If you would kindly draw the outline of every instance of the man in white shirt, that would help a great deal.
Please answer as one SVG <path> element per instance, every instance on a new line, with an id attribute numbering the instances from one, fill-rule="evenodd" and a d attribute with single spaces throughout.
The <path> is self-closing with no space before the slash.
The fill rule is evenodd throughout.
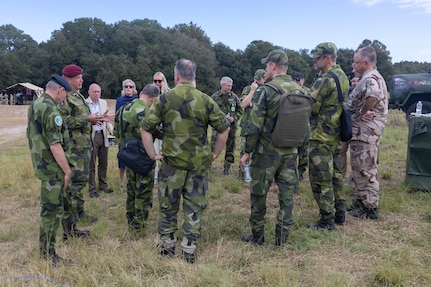
<path id="1" fill-rule="evenodd" d="M 96 169 L 96 159 L 98 159 L 98 181 L 99 190 L 108 193 L 113 193 L 112 189 L 108 188 L 108 184 L 106 176 L 108 164 L 108 155 L 109 141 L 108 136 L 113 134 L 113 125 L 107 122 L 103 122 L 99 124 L 92 125 L 92 140 L 93 146 L 90 163 L 89 176 L 89 187 L 90 197 L 95 198 L 99 197 L 99 194 L 96 189 L 95 171 Z M 89 96 L 86 100 L 89 104 L 90 109 L 92 114 L 102 115 L 107 112 L 108 109 L 107 102 L 101 98 L 101 89 L 99 85 L 94 83 L 89 86 L 88 92 Z"/>

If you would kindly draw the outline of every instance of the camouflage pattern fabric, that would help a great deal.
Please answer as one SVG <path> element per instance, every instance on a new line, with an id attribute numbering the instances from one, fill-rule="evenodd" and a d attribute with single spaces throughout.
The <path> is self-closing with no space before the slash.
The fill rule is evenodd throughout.
<path id="1" fill-rule="evenodd" d="M 201 226 L 202 210 L 206 208 L 208 200 L 207 196 L 208 184 L 208 168 L 212 159 L 212 155 L 207 136 L 208 125 L 212 126 L 217 132 L 222 133 L 229 127 L 229 123 L 217 104 L 207 95 L 194 88 L 190 83 L 180 83 L 174 88 L 158 97 L 141 122 L 141 127 L 148 132 L 153 133 L 159 125 L 163 122 L 163 142 L 162 147 L 164 160 L 161 165 L 158 177 L 158 198 L 160 205 L 158 230 L 163 246 L 170 246 L 176 242 L 175 233 L 177 229 L 177 217 L 181 195 L 183 199 L 184 222 L 183 227 L 188 248 L 184 250 L 193 255 L 196 243 L 201 234 Z"/>
<path id="2" fill-rule="evenodd" d="M 388 116 L 388 94 L 386 85 L 384 79 L 376 69 L 370 69 L 364 73 L 349 96 L 348 106 L 352 112 L 352 127 L 351 156 L 352 174 L 355 185 L 355 196 L 362 200 L 365 207 L 372 208 L 377 208 L 379 200 L 379 188 L 377 160 L 378 149 Z M 368 97 L 375 97 L 378 101 L 376 105 L 372 110 L 373 118 L 371 121 L 362 121 L 360 111 L 365 102 Z"/>
<path id="3" fill-rule="evenodd" d="M 73 205 L 73 212 L 76 214 L 84 211 L 84 202 L 83 190 L 88 182 L 89 172 L 89 166 L 92 146 L 91 133 L 92 124 L 88 121 L 88 117 L 91 113 L 88 104 L 83 96 L 78 92 L 69 92 L 65 102 L 60 107 L 64 120 L 68 128 L 70 135 L 70 146 L 71 150 L 70 163 L 72 166 L 72 181 L 69 190 Z"/>
<path id="4" fill-rule="evenodd" d="M 178 229 L 178 214 L 180 207 L 180 201 L 183 196 L 183 207 L 184 217 L 183 228 L 186 238 L 192 242 L 193 246 L 196 246 L 197 240 L 201 235 L 202 211 L 208 206 L 208 169 L 192 170 L 183 170 L 171 167 L 164 162 L 162 162 L 158 180 L 158 198 L 160 207 L 159 212 L 160 212 L 158 226 L 158 231 L 162 238 L 175 233 Z"/>
<path id="5" fill-rule="evenodd" d="M 181 83 L 166 93 L 161 95 L 150 108 L 141 122 L 141 128 L 153 134 L 162 121 L 163 123 L 163 141 L 162 146 L 164 161 L 169 165 L 179 169 L 198 170 L 207 168 L 211 162 L 212 156 L 212 152 L 208 142 L 207 130 L 209 125 L 215 128 L 217 132 L 221 133 L 227 129 L 230 125 L 225 116 L 216 103 L 207 95 L 194 88 L 191 84 Z"/>
<path id="6" fill-rule="evenodd" d="M 264 231 L 266 208 L 266 200 L 268 191 L 274 179 L 279 189 L 278 197 L 279 203 L 279 208 L 276 219 L 276 232 L 281 229 L 283 234 L 289 235 L 290 227 L 294 223 L 293 216 L 293 196 L 298 179 L 297 178 L 296 165 L 297 155 L 295 151 L 294 153 L 282 155 L 270 155 L 257 153 L 252 155 L 251 172 L 252 181 L 250 187 L 251 191 L 250 198 L 251 212 L 249 220 L 253 235 L 259 237 L 263 235 Z"/>
<path id="7" fill-rule="evenodd" d="M 41 207 L 40 220 L 39 243 L 40 253 L 42 256 L 55 251 L 55 240 L 59 224 L 62 217 L 66 218 L 70 216 L 70 199 L 67 193 L 62 192 L 64 173 L 56 161 L 50 149 L 50 145 L 57 143 L 61 143 L 67 159 L 70 157 L 69 142 L 69 133 L 63 120 L 59 109 L 54 101 L 48 94 L 44 93 L 29 106 L 28 113 L 28 124 L 26 132 L 27 136 L 35 175 L 41 180 L 41 194 L 40 201 Z"/>
<path id="8" fill-rule="evenodd" d="M 243 109 L 243 112 L 241 117 L 240 126 L 241 129 L 240 134 L 241 137 L 244 137 L 245 129 L 248 119 L 250 115 L 251 108 L 250 106 Z M 241 94 L 240 101 L 242 102 L 243 99 L 249 94 L 251 90 L 251 85 L 247 86 L 243 89 Z M 243 152 L 243 149 L 240 150 Z"/>
<path id="9" fill-rule="evenodd" d="M 339 104 L 337 88 L 334 80 L 325 74 L 323 74 L 316 80 L 312 86 L 312 91 L 311 95 L 316 101 L 312 108 L 310 121 L 311 129 L 311 133 L 310 140 L 314 140 L 322 142 L 330 142 L 336 146 L 340 141 L 340 117 L 342 110 L 341 104 Z M 346 102 L 349 89 L 349 83 L 347 77 L 339 65 L 335 65 L 326 72 L 333 72 L 338 78 L 340 82 L 340 86 L 345 100 Z"/>
<path id="10" fill-rule="evenodd" d="M 255 237 L 259 237 L 263 235 L 264 230 L 266 207 L 266 197 L 273 178 L 279 187 L 279 210 L 277 215 L 276 234 L 280 235 L 280 232 L 287 236 L 293 221 L 292 211 L 293 207 L 293 194 L 298 181 L 297 172 L 297 148 L 277 148 L 271 143 L 270 134 L 275 125 L 278 113 L 280 94 L 271 87 L 265 84 L 259 87 L 253 99 L 253 104 L 249 120 L 246 126 L 244 135 L 246 139 L 245 148 L 245 152 L 252 153 L 251 162 L 251 196 L 250 200 L 251 210 L 250 221 L 252 232 Z M 289 75 L 278 75 L 271 82 L 281 86 L 287 91 L 298 89 L 302 88 L 293 81 Z"/>
<path id="11" fill-rule="evenodd" d="M 60 111 L 52 98 L 48 94 L 44 93 L 29 106 L 28 113 L 28 124 L 26 132 L 28 140 L 32 161 L 33 167 L 36 177 L 42 180 L 63 180 L 64 174 L 62 170 L 56 161 L 50 149 L 50 145 L 57 143 L 61 143 L 67 157 L 68 161 L 70 157 L 70 143 L 69 132 Z"/>
<path id="12" fill-rule="evenodd" d="M 225 167 L 229 168 L 231 164 L 234 163 L 234 157 L 236 142 L 236 134 L 239 120 L 240 121 L 243 110 L 239 99 L 235 93 L 231 92 L 228 94 L 222 94 L 221 91 L 218 91 L 211 96 L 211 97 L 218 105 L 224 114 L 227 115 L 228 113 L 234 118 L 234 122 L 231 123 L 230 130 L 226 144 L 225 157 Z M 216 139 L 216 132 L 213 131 L 211 142 L 212 149 L 214 147 Z"/>
<path id="13" fill-rule="evenodd" d="M 353 195 L 355 199 L 361 199 L 365 207 L 370 208 L 378 208 L 379 200 L 379 189 L 378 170 L 377 163 L 378 147 L 377 145 L 355 140 L 350 142 L 352 175 L 355 185 L 355 189 Z"/>
<path id="14" fill-rule="evenodd" d="M 129 222 L 143 227 L 148 217 L 150 209 L 152 208 L 153 198 L 152 190 L 154 186 L 154 173 L 155 163 L 152 170 L 145 176 L 143 176 L 126 167 L 127 187 L 126 212 L 126 216 Z M 142 100 L 138 98 L 123 106 L 117 111 L 115 123 L 118 128 L 119 136 L 121 143 L 132 137 L 142 140 L 139 128 L 140 123 L 144 117 L 145 112 L 148 108 L 147 104 Z"/>
<path id="15" fill-rule="evenodd" d="M 310 182 L 314 197 L 319 207 L 321 217 L 320 220 L 328 224 L 334 224 L 335 213 L 345 211 L 344 199 L 342 199 L 343 179 L 341 169 L 340 152 L 341 148 L 340 141 L 340 117 L 343 107 L 339 104 L 337 88 L 334 79 L 330 78 L 326 74 L 322 74 L 312 86 L 312 96 L 316 101 L 312 108 L 310 123 L 311 127 L 311 133 L 309 145 L 309 172 Z M 339 65 L 335 65 L 326 72 L 332 72 L 338 77 L 343 95 L 346 100 L 349 88 L 349 82 L 347 77 Z"/>
<path id="16" fill-rule="evenodd" d="M 341 170 L 341 165 L 340 154 L 341 146 L 332 145 L 316 141 L 309 141 L 309 175 L 311 188 L 315 199 L 320 211 L 321 220 L 326 223 L 330 224 L 334 223 L 335 214 L 338 212 L 346 212 L 342 191 L 343 191 L 343 178 Z"/>

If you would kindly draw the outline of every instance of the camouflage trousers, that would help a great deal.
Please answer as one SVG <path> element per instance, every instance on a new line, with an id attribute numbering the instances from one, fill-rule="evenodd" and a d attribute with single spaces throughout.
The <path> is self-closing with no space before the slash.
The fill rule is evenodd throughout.
<path id="1" fill-rule="evenodd" d="M 84 211 L 84 201 L 85 203 L 83 192 L 88 182 L 89 174 L 89 169 L 91 154 L 91 148 L 84 148 L 80 149 L 72 149 L 70 160 L 73 175 L 72 176 L 72 181 L 70 185 L 69 192 L 70 196 L 72 200 L 72 210 L 75 216 L 80 213 Z"/>
<path id="2" fill-rule="evenodd" d="M 330 224 L 334 224 L 335 213 L 339 212 L 344 213 L 346 209 L 345 201 L 342 197 L 343 185 L 343 178 L 340 165 L 340 145 L 333 145 L 316 141 L 309 141 L 309 174 L 312 191 L 320 211 L 321 221 Z"/>
<path id="3" fill-rule="evenodd" d="M 378 145 L 374 144 L 370 144 L 365 142 L 352 140 L 350 144 L 351 154 L 352 175 L 355 185 L 354 197 L 357 199 L 361 199 L 365 207 L 372 208 L 377 208 L 379 201 L 379 192 L 378 169 L 377 165 L 378 149 Z"/>
<path id="4" fill-rule="evenodd" d="M 297 153 L 282 155 L 271 155 L 252 153 L 251 174 L 252 180 L 250 184 L 251 193 L 250 198 L 251 213 L 249 220 L 253 235 L 257 237 L 264 235 L 267 194 L 273 180 L 277 183 L 279 190 L 278 196 L 279 208 L 277 215 L 276 234 L 282 230 L 288 234 L 290 230 L 290 226 L 294 223 L 292 212 L 293 212 L 293 196 L 298 179 L 296 169 Z"/>
<path id="5" fill-rule="evenodd" d="M 166 246 L 171 244 L 170 240 L 175 237 L 175 233 L 178 229 L 178 214 L 180 207 L 181 196 L 183 199 L 183 205 L 184 221 L 182 227 L 185 234 L 184 240 L 187 241 L 193 250 L 187 252 L 191 253 L 196 248 L 197 240 L 201 235 L 202 214 L 208 203 L 208 197 L 207 193 L 208 187 L 208 169 L 198 170 L 183 170 L 172 167 L 163 162 L 160 168 L 158 180 L 159 219 L 158 225 L 158 229 L 162 242 Z"/>
<path id="6" fill-rule="evenodd" d="M 154 181 L 153 170 L 149 171 L 148 176 L 144 176 L 137 173 L 126 167 L 127 187 L 126 212 L 126 216 L 128 220 L 128 223 L 133 223 L 143 227 L 149 215 L 149 213 L 152 207 L 153 199 L 153 193 Z"/>
<path id="7" fill-rule="evenodd" d="M 40 220 L 39 243 L 40 254 L 43 256 L 55 252 L 55 245 L 58 228 L 62 219 L 67 218 L 71 216 L 71 203 L 67 192 L 62 192 L 63 181 L 41 181 L 41 190 L 40 201 L 41 207 Z"/>

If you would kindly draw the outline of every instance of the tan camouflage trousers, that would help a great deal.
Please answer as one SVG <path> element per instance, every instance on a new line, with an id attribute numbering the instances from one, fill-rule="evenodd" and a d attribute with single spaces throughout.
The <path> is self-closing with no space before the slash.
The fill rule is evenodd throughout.
<path id="1" fill-rule="evenodd" d="M 351 158 L 352 174 L 355 185 L 354 195 L 357 199 L 361 199 L 365 207 L 370 208 L 377 208 L 379 201 L 379 191 L 378 170 L 377 165 L 378 145 L 360 141 L 352 140 L 350 144 L 351 154 Z"/>

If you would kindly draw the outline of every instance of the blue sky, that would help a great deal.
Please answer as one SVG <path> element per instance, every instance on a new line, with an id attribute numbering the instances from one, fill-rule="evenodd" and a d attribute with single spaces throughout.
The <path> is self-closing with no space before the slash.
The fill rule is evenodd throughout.
<path id="1" fill-rule="evenodd" d="M 267 41 L 279 46 L 297 51 L 301 49 L 312 49 L 317 43 L 329 41 L 333 42 L 340 48 L 356 49 L 364 39 L 378 40 L 384 44 L 390 52 L 393 62 L 408 61 L 431 62 L 431 0 L 300 0 L 296 1 L 276 0 L 271 2 L 250 0 L 246 1 L 225 0 L 211 1 L 173 1 L 169 0 L 161 1 L 134 0 L 124 1 L 94 1 L 90 0 L 58 1 L 12 0 L 14 1 L 2 1 L 1 10 L 0 25 L 11 24 L 38 42 L 47 41 L 54 30 L 62 29 L 63 23 L 82 17 L 99 18 L 109 25 L 125 19 L 129 21 L 146 18 L 158 21 L 164 27 L 172 27 L 177 24 L 192 22 L 203 29 L 213 43 L 221 42 L 235 50 L 244 50 L 251 41 L 256 40 Z"/>

